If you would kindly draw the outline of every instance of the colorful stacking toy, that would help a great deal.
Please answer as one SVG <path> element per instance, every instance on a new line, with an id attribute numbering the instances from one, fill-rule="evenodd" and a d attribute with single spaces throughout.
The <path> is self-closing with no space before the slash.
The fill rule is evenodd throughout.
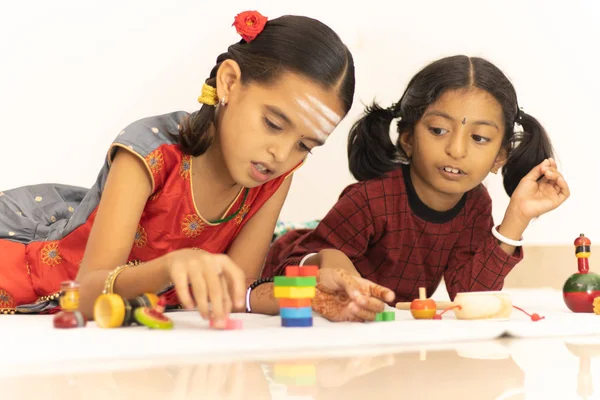
<path id="1" fill-rule="evenodd" d="M 312 310 L 312 300 L 315 296 L 316 278 L 318 274 L 318 266 L 290 266 L 286 267 L 286 276 L 278 276 L 274 278 L 274 297 L 279 299 L 281 322 L 283 327 L 309 327 L 313 325 Z"/>
<path id="2" fill-rule="evenodd" d="M 582 234 L 574 241 L 576 259 L 577 257 L 578 272 L 570 276 L 565 283 L 563 287 L 563 298 L 565 303 L 570 310 L 577 313 L 590 313 L 594 312 L 594 300 L 600 296 L 600 275 L 589 271 L 589 259 L 591 252 L 591 241 Z"/>

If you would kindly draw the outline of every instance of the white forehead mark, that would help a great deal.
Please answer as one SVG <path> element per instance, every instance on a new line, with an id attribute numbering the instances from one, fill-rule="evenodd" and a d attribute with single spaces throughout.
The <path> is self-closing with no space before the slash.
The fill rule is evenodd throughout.
<path id="1" fill-rule="evenodd" d="M 323 140 L 327 138 L 330 131 L 326 130 L 322 125 L 321 121 L 319 121 L 321 127 L 316 126 L 310 118 L 306 115 L 301 115 L 302 119 L 320 140 Z M 307 114 L 316 117 L 318 120 L 317 112 L 307 101 L 303 99 L 297 98 L 296 101 L 304 110 Z"/>
<path id="2" fill-rule="evenodd" d="M 335 125 L 325 117 L 319 109 L 305 100 L 303 99 L 297 99 L 298 104 L 308 113 L 314 117 L 318 122 L 323 133 L 328 135 L 335 127 Z"/>
<path id="3" fill-rule="evenodd" d="M 341 121 L 341 117 L 336 113 L 324 104 L 314 97 L 309 94 L 307 94 L 308 99 L 312 102 L 312 104 L 320 110 L 321 114 L 325 116 L 330 122 L 334 127 Z"/>
<path id="4" fill-rule="evenodd" d="M 313 132 L 317 137 L 321 141 L 325 142 L 328 136 L 329 135 L 316 126 L 314 124 L 307 116 L 303 115 L 301 117 L 304 122 Z"/>
<path id="5" fill-rule="evenodd" d="M 309 115 L 313 119 L 319 124 L 318 128 L 306 115 L 302 118 L 306 124 L 310 127 L 320 140 L 325 141 L 341 120 L 340 116 L 313 96 L 307 94 L 306 96 L 297 97 L 296 101 Z"/>

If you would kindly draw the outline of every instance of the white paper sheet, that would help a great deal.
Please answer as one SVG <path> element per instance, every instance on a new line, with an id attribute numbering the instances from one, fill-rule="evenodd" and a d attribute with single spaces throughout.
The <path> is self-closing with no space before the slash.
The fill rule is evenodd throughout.
<path id="1" fill-rule="evenodd" d="M 246 354 L 267 354 L 275 352 L 334 350 L 347 348 L 389 346 L 409 346 L 490 340 L 506 335 L 517 337 L 544 337 L 600 334 L 600 316 L 592 314 L 573 314 L 561 305 L 562 298 L 559 291 L 541 290 L 512 292 L 513 303 L 529 311 L 546 316 L 545 320 L 533 322 L 525 315 L 515 310 L 510 321 L 459 321 L 450 313 L 445 314 L 443 320 L 413 320 L 408 311 L 396 311 L 396 321 L 367 323 L 331 323 L 318 316 L 314 316 L 314 326 L 309 328 L 282 328 L 279 317 L 235 313 L 232 317 L 244 320 L 244 329 L 236 331 L 212 331 L 196 312 L 178 312 L 169 314 L 176 324 L 172 331 L 151 330 L 144 327 L 133 327 L 114 329 L 100 329 L 90 322 L 86 328 L 66 330 L 53 329 L 51 316 L 0 316 L 0 343 L 5 344 L 1 354 L 0 376 L 14 375 L 16 370 L 25 370 L 29 367 L 83 361 L 137 360 L 182 357 L 196 357 L 199 362 L 208 357 L 239 357 Z"/>

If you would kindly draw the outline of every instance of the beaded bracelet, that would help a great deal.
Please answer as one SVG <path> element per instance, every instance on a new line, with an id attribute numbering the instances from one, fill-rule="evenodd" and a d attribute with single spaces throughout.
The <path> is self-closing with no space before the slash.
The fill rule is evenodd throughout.
<path id="1" fill-rule="evenodd" d="M 247 290 L 246 297 L 246 312 L 251 314 L 252 310 L 250 306 L 250 299 L 251 291 L 257 287 L 265 283 L 269 283 L 274 281 L 274 280 L 273 276 L 269 278 L 261 278 L 257 280 L 250 285 Z"/>

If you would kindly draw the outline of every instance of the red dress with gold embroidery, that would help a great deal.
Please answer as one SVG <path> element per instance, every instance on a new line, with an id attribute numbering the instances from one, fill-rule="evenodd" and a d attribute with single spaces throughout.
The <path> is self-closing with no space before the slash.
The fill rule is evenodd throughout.
<path id="1" fill-rule="evenodd" d="M 105 163 L 94 186 L 90 189 L 54 184 L 44 184 L 0 192 L 0 312 L 34 313 L 52 310 L 57 307 L 56 298 L 61 282 L 76 277 L 111 162 L 117 147 L 127 149 L 142 159 L 151 174 L 153 186 L 152 193 L 143 211 L 128 260 L 148 261 L 182 248 L 200 248 L 213 253 L 224 253 L 245 224 L 277 190 L 289 173 L 253 189 L 243 188 L 221 219 L 212 223 L 205 220 L 198 213 L 193 200 L 190 175 L 192 159 L 181 152 L 175 137 L 180 131 L 183 118 L 189 115 L 183 111 L 169 114 L 143 119 L 128 126 L 119 134 L 112 145 Z"/>

